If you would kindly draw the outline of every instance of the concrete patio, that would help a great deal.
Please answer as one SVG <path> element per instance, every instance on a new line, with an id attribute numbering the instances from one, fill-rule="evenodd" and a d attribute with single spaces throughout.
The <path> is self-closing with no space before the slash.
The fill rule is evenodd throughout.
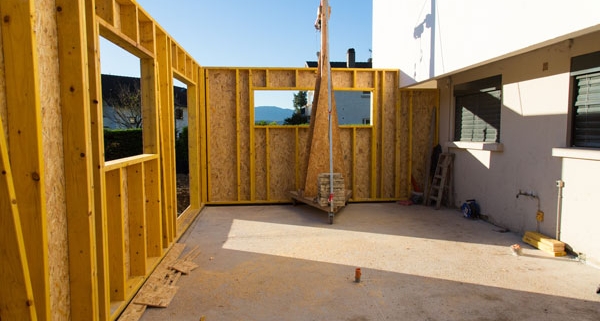
<path id="1" fill-rule="evenodd" d="M 168 308 L 148 308 L 141 320 L 218 320 L 597 320 L 600 316 L 600 295 L 596 294 L 600 279 L 600 269 L 582 263 L 572 256 L 555 258 L 522 242 L 520 235 L 482 221 L 465 219 L 459 211 L 447 209 L 436 210 L 422 206 L 404 206 L 393 203 L 352 203 L 335 215 L 334 225 L 327 224 L 327 213 L 305 205 L 239 206 L 206 207 L 178 242 L 187 244 L 186 252 L 198 245 L 201 253 L 194 261 L 199 267 L 178 281 L 179 290 Z M 510 246 L 518 242 L 523 248 L 523 256 L 512 255 Z M 361 282 L 355 282 L 355 268 L 362 268 Z"/>

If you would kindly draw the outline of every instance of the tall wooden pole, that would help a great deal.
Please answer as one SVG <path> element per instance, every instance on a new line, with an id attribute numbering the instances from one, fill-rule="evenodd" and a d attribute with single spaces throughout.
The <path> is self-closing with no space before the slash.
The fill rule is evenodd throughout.
<path id="1" fill-rule="evenodd" d="M 343 151 L 340 144 L 338 120 L 334 96 L 333 94 L 329 55 L 328 22 L 331 11 L 327 0 L 322 0 L 317 20 L 315 27 L 321 30 L 321 46 L 313 106 L 311 113 L 309 132 L 309 139 L 310 143 L 308 153 L 308 158 L 304 193 L 305 197 L 313 197 L 317 196 L 317 178 L 320 173 L 345 173 L 343 161 Z"/>

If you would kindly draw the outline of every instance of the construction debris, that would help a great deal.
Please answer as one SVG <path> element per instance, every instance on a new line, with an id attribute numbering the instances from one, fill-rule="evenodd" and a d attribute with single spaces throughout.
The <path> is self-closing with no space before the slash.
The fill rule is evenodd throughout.
<path id="1" fill-rule="evenodd" d="M 186 245 L 179 243 L 175 243 L 162 261 L 148 279 L 119 318 L 118 321 L 136 321 L 140 319 L 147 307 L 156 307 L 165 308 L 169 305 L 179 288 L 175 285 L 178 281 L 182 274 L 188 274 L 193 270 L 199 266 L 191 261 L 196 258 L 200 253 L 197 246 L 183 256 L 179 257 L 183 251 Z"/>

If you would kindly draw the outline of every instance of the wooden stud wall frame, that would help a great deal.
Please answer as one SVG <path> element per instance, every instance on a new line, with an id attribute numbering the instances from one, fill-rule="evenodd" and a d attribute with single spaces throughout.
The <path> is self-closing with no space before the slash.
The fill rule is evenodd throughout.
<path id="1" fill-rule="evenodd" d="M 253 94 L 255 90 L 314 90 L 316 70 L 309 68 L 203 68 L 133 0 L 1 0 L 2 23 L 0 89 L 0 207 L 5 214 L 0 219 L 0 255 L 5 268 L 0 273 L 0 283 L 8 285 L 9 292 L 0 290 L 0 301 L 6 303 L 0 311 L 1 320 L 115 320 L 149 275 L 206 204 L 238 204 L 291 203 L 285 192 L 304 187 L 308 126 L 255 126 Z M 398 70 L 334 69 L 332 75 L 334 89 L 372 92 L 372 126 L 340 126 L 347 180 L 353 195 L 352 201 L 387 201 L 409 198 L 412 177 L 419 182 L 424 175 L 432 110 L 438 107 L 437 90 L 398 91 Z M 104 161 L 104 149 L 99 40 L 102 36 L 140 59 L 142 96 L 144 109 L 143 154 L 111 161 Z M 190 206 L 178 217 L 177 212 L 175 161 L 174 78 L 187 85 L 190 182 Z"/>
<path id="2" fill-rule="evenodd" d="M 255 126 L 253 92 L 260 90 L 315 90 L 316 68 L 204 68 L 206 83 L 207 147 L 207 204 L 289 203 L 288 191 L 303 188 L 306 174 L 308 126 Z M 409 198 L 412 176 L 418 182 L 423 182 L 425 162 L 421 162 L 430 150 L 423 142 L 428 142 L 431 110 L 437 108 L 437 90 L 425 90 L 402 92 L 397 89 L 398 72 L 394 70 L 352 69 L 332 69 L 333 90 L 371 91 L 372 95 L 372 121 L 370 126 L 358 125 L 341 125 L 340 130 L 346 171 L 345 176 L 352 194 L 351 201 L 389 201 Z M 414 96 L 412 100 L 401 99 L 402 96 Z"/>

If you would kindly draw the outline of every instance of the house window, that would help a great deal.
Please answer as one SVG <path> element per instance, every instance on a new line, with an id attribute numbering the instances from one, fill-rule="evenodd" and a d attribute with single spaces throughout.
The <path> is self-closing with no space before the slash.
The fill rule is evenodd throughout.
<path id="1" fill-rule="evenodd" d="M 179 120 L 183 120 L 184 117 L 184 113 L 182 108 L 176 108 L 175 111 L 175 119 Z"/>
<path id="2" fill-rule="evenodd" d="M 573 81 L 572 124 L 571 145 L 575 147 L 583 147 L 600 148 L 600 52 L 597 52 L 572 58 L 571 66 Z"/>
<path id="3" fill-rule="evenodd" d="M 486 142 L 500 142 L 500 131 L 502 84 L 502 80 L 501 75 L 491 77 L 454 86 L 455 108 L 455 141 Z"/>

